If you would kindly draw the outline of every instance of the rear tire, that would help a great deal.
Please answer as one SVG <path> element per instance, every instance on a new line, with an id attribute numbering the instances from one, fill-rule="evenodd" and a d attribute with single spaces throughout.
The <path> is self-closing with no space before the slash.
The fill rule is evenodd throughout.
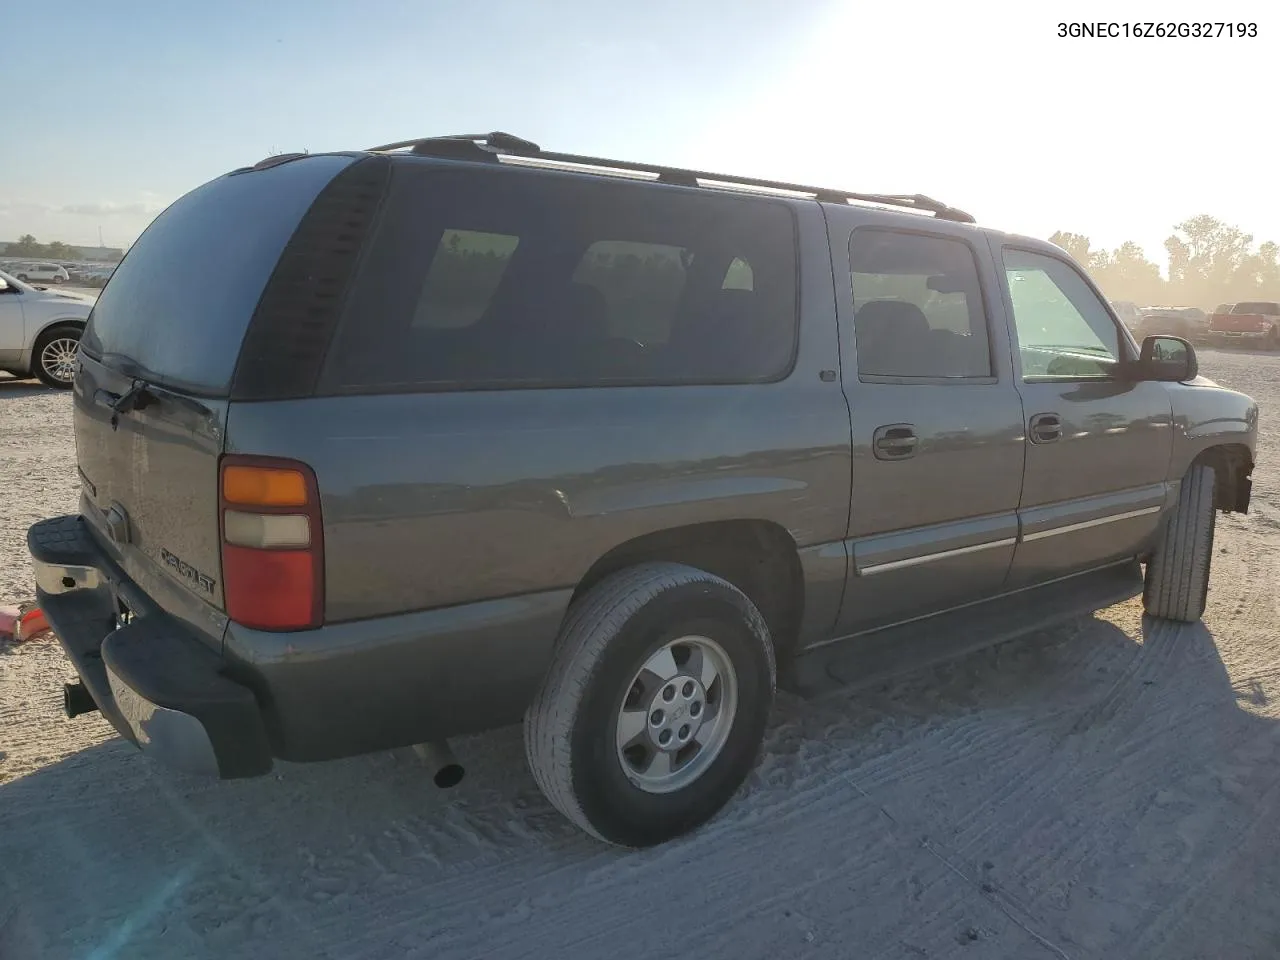
<path id="1" fill-rule="evenodd" d="M 571 821 L 600 840 L 628 847 L 647 847 L 678 837 L 708 821 L 733 797 L 757 760 L 774 695 L 776 668 L 768 626 L 751 600 L 730 583 L 703 570 L 677 563 L 646 563 L 610 575 L 574 602 L 567 613 L 547 677 L 524 719 L 524 736 L 528 763 L 543 794 Z"/>
<path id="2" fill-rule="evenodd" d="M 24 282 L 30 282 L 28 274 L 17 274 L 16 278 Z"/>
<path id="3" fill-rule="evenodd" d="M 1208 466 L 1193 465 L 1181 482 L 1178 503 L 1166 520 L 1160 541 L 1147 567 L 1144 588 L 1144 608 L 1149 615 L 1178 622 L 1193 623 L 1199 620 L 1205 611 L 1213 547 L 1216 517 L 1214 502 L 1215 472 Z"/>
<path id="4" fill-rule="evenodd" d="M 80 328 L 69 326 L 60 326 L 44 331 L 37 339 L 33 349 L 32 362 L 32 372 L 45 385 L 59 389 L 68 389 L 73 385 L 76 366 L 75 355 L 82 332 Z"/>

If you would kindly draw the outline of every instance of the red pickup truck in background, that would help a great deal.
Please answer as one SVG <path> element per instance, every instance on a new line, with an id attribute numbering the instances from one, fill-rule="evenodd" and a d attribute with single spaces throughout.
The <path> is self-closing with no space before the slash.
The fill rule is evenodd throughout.
<path id="1" fill-rule="evenodd" d="M 1210 341 L 1217 344 L 1242 343 L 1256 343 L 1267 349 L 1280 350 L 1280 302 L 1255 301 L 1235 303 L 1228 312 L 1215 313 L 1210 317 L 1208 332 Z"/>

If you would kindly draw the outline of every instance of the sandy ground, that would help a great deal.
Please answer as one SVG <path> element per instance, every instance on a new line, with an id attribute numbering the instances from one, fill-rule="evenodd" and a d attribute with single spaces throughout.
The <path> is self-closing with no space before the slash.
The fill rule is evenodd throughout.
<path id="1" fill-rule="evenodd" d="M 0 958 L 566 958 L 732 957 L 737 958 L 1244 958 L 1280 956 L 1280 653 L 1276 593 L 1280 549 L 1280 358 L 1204 352 L 1207 374 L 1251 392 L 1263 403 L 1263 438 L 1251 516 L 1220 519 L 1210 607 L 1203 626 L 1144 626 L 1135 602 L 871 690 L 845 691 L 816 700 L 781 697 L 761 764 L 741 797 L 700 833 L 660 849 L 632 854 L 596 844 L 567 825 L 536 792 L 514 728 L 456 744 L 470 772 L 455 792 L 436 792 L 411 760 L 387 753 L 322 765 L 282 765 L 267 779 L 218 784 L 157 769 L 114 736 L 100 717 L 62 718 L 59 686 L 70 670 L 52 642 L 0 650 Z M 3 382 L 0 401 L 0 603 L 29 596 L 23 534 L 30 520 L 75 507 L 67 395 Z"/>

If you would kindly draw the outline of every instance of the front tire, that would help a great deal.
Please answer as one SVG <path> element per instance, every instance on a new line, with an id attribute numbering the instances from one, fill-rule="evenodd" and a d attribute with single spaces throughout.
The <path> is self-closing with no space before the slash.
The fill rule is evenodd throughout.
<path id="1" fill-rule="evenodd" d="M 1192 624 L 1201 618 L 1206 606 L 1216 519 L 1214 492 L 1216 475 L 1212 468 L 1194 464 L 1180 484 L 1178 505 L 1166 520 L 1160 542 L 1147 566 L 1144 588 L 1144 608 L 1150 616 Z"/>
<path id="2" fill-rule="evenodd" d="M 47 330 L 40 335 L 33 348 L 32 371 L 39 380 L 47 386 L 59 389 L 67 389 L 73 385 L 76 368 L 76 354 L 82 331 L 75 327 L 64 326 Z"/>
<path id="3" fill-rule="evenodd" d="M 528 763 L 542 792 L 567 818 L 600 840 L 628 847 L 650 847 L 689 832 L 713 817 L 735 795 L 758 757 L 775 690 L 776 666 L 768 626 L 751 600 L 730 583 L 703 570 L 677 563 L 645 563 L 608 576 L 575 602 L 567 613 L 549 672 L 523 723 Z"/>

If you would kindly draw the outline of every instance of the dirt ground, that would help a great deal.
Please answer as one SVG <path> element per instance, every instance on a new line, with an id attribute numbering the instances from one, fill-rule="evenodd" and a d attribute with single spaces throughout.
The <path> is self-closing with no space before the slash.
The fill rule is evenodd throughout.
<path id="1" fill-rule="evenodd" d="M 456 744 L 469 776 L 454 792 L 437 792 L 413 761 L 386 753 L 323 765 L 280 765 L 271 777 L 228 783 L 205 782 L 157 768 L 115 737 L 98 716 L 63 719 L 59 689 L 70 670 L 53 642 L 0 647 L 0 958 L 490 958 L 707 957 L 758 958 L 1243 958 L 1280 956 L 1280 619 L 1276 595 L 1280 541 L 1280 357 L 1203 352 L 1205 373 L 1260 399 L 1262 436 L 1251 515 L 1220 518 L 1209 609 L 1202 626 L 1144 625 L 1137 601 L 873 689 L 780 700 L 762 761 L 740 798 L 695 836 L 652 851 L 630 854 L 597 844 L 574 830 L 544 802 L 524 767 L 519 732 L 513 728 Z M 30 596 L 24 529 L 40 516 L 75 509 L 74 457 L 66 395 L 8 381 L 0 389 L 0 604 Z"/>

